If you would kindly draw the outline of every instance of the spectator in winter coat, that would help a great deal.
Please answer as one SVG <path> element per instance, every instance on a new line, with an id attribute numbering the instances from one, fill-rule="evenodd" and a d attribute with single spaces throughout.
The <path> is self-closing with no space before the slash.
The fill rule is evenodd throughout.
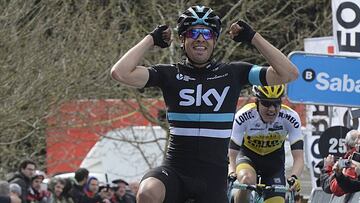
<path id="1" fill-rule="evenodd" d="M 342 168 L 338 166 L 340 164 L 335 164 L 334 167 L 335 175 L 330 184 L 330 189 L 334 195 L 339 196 L 350 193 L 354 193 L 360 191 L 360 162 L 352 161 L 350 161 L 350 166 L 347 168 Z"/>
<path id="2" fill-rule="evenodd" d="M 115 193 L 112 198 L 111 201 L 111 203 L 135 203 L 136 201 L 135 196 L 131 193 L 127 192 L 127 186 L 129 185 L 126 181 L 121 179 L 116 179 L 118 180 L 111 181 L 115 184 L 117 184 L 117 187 Z"/>
<path id="3" fill-rule="evenodd" d="M 110 200 L 103 198 L 101 194 L 102 191 L 101 190 L 99 194 L 99 182 L 97 178 L 95 177 L 89 177 L 86 185 L 84 190 L 87 198 L 86 199 L 86 203 L 110 203 Z"/>
<path id="4" fill-rule="evenodd" d="M 43 181 L 45 178 L 45 173 L 41 171 L 35 171 L 35 175 L 32 177 L 31 182 L 31 186 L 29 192 L 27 196 L 27 202 L 30 203 L 46 203 L 48 198 L 49 194 L 46 190 L 42 190 L 41 187 L 41 185 Z"/>
<path id="5" fill-rule="evenodd" d="M 75 182 L 72 187 L 69 193 L 70 197 L 74 200 L 75 203 L 87 203 L 86 200 L 86 195 L 84 191 L 84 187 L 87 182 L 89 174 L 89 172 L 87 169 L 83 168 L 79 168 L 79 169 L 75 171 Z"/>
<path id="6" fill-rule="evenodd" d="M 51 179 L 48 187 L 51 194 L 47 203 L 76 203 L 71 199 L 73 198 L 68 197 L 65 195 L 64 194 L 64 189 L 66 182 L 64 179 L 58 178 L 54 178 L 52 179 Z"/>
<path id="7" fill-rule="evenodd" d="M 6 181 L 1 181 L 0 179 L 0 202 L 3 203 L 21 203 L 21 199 L 15 194 L 12 194 L 10 191 L 10 187 L 8 182 Z M 20 188 L 18 185 L 17 186 Z"/>
<path id="8" fill-rule="evenodd" d="M 35 162 L 31 160 L 25 160 L 20 163 L 18 171 L 16 172 L 12 178 L 10 178 L 8 182 L 10 183 L 14 183 L 18 184 L 21 188 L 21 197 L 22 203 L 26 203 L 26 198 L 28 194 L 28 192 L 31 186 L 31 179 L 34 174 L 36 166 Z"/>

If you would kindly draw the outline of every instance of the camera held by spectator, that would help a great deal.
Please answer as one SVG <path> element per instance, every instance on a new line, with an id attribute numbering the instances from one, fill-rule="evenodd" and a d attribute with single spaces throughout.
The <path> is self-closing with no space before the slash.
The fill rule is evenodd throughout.
<path id="1" fill-rule="evenodd" d="M 360 154 L 358 151 L 358 147 L 360 143 L 360 132 L 356 130 L 352 130 L 347 133 L 345 140 L 347 151 L 343 158 L 339 158 L 336 162 L 336 158 L 332 155 L 328 155 L 324 160 L 324 164 L 322 170 L 321 169 L 320 184 L 325 192 L 333 194 L 337 196 L 341 196 L 345 194 L 348 194 L 360 191 L 360 179 L 359 181 L 360 173 Z"/>

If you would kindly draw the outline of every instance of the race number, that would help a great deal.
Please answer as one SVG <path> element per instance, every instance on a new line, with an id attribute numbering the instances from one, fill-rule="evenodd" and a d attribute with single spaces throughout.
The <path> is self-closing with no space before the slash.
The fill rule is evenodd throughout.
<path id="1" fill-rule="evenodd" d="M 341 157 L 346 153 L 345 138 L 346 134 L 351 130 L 343 126 L 334 126 L 325 130 L 321 135 L 319 141 L 319 151 L 322 157 L 326 157 L 330 154 L 334 155 L 336 157 Z"/>

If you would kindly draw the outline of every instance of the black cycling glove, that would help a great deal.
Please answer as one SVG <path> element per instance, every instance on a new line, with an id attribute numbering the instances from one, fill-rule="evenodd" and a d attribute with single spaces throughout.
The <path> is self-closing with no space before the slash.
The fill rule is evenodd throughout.
<path id="1" fill-rule="evenodd" d="M 288 184 L 297 192 L 299 192 L 301 189 L 301 184 L 296 175 L 292 175 L 291 177 L 287 179 Z"/>
<path id="2" fill-rule="evenodd" d="M 252 27 L 245 22 L 241 20 L 240 20 L 236 22 L 239 26 L 243 28 L 238 35 L 233 38 L 234 41 L 239 42 L 246 42 L 251 44 L 251 42 L 256 32 L 252 29 Z"/>
<path id="3" fill-rule="evenodd" d="M 170 44 L 166 43 L 163 38 L 162 36 L 163 32 L 164 31 L 169 27 L 166 25 L 160 25 L 158 26 L 149 34 L 153 37 L 154 45 L 158 46 L 162 48 L 165 48 L 170 46 Z"/>

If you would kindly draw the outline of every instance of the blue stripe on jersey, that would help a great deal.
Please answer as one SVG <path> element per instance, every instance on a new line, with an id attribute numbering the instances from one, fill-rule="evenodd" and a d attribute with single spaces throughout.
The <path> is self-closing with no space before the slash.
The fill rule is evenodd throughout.
<path id="1" fill-rule="evenodd" d="M 173 113 L 169 112 L 168 115 L 168 120 L 178 121 L 182 121 L 201 122 L 232 122 L 234 117 L 234 113 L 228 113 L 210 114 L 212 113 L 206 114 L 186 113 Z"/>
<path id="2" fill-rule="evenodd" d="M 261 66 L 253 65 L 253 66 L 250 71 L 248 78 L 249 82 L 253 85 L 262 85 L 261 81 L 260 80 L 260 72 L 262 68 Z"/>

